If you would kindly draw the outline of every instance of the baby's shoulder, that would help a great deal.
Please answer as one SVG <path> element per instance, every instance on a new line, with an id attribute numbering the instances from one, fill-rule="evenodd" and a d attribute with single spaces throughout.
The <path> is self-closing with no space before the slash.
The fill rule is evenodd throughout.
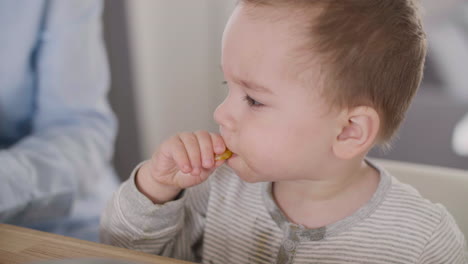
<path id="1" fill-rule="evenodd" d="M 437 204 L 425 198 L 412 186 L 408 184 L 400 182 L 399 180 L 392 176 L 392 182 L 391 187 L 386 196 L 382 204 L 383 209 L 385 209 L 390 212 L 407 217 L 423 218 L 427 220 L 432 220 L 436 222 L 440 222 L 440 220 L 446 213 L 445 207 L 440 204 Z"/>
<path id="2" fill-rule="evenodd" d="M 392 234 L 396 241 L 404 245 L 412 246 L 415 252 L 419 252 L 422 260 L 421 263 L 426 263 L 424 258 L 432 258 L 439 259 L 438 263 L 461 263 L 461 262 L 447 261 L 446 258 L 463 257 L 466 244 L 464 236 L 453 217 L 443 205 L 438 203 L 434 203 L 427 199 L 421 196 L 419 192 L 413 187 L 407 184 L 399 182 L 396 178 L 393 178 L 391 187 L 387 195 L 379 209 L 376 213 L 377 218 L 384 217 L 388 221 L 382 222 L 381 229 Z M 439 253 L 443 251 L 451 253 L 443 254 Z"/>
<path id="3" fill-rule="evenodd" d="M 389 219 L 393 219 L 389 226 L 396 225 L 403 225 L 402 223 L 409 228 L 417 227 L 417 229 L 422 228 L 427 231 L 437 229 L 440 224 L 447 218 L 452 218 L 450 214 L 442 204 L 435 203 L 423 197 L 415 188 L 408 184 L 400 182 L 399 180 L 392 176 L 392 182 L 391 187 L 376 212 L 377 215 L 382 215 Z"/>
<path id="4" fill-rule="evenodd" d="M 391 187 L 388 189 L 380 203 L 370 215 L 352 229 L 352 231 L 357 232 L 360 236 L 365 237 L 372 236 L 372 241 L 388 243 L 393 247 L 412 248 L 416 255 L 421 254 L 429 243 L 437 242 L 438 238 L 442 233 L 444 237 L 449 237 L 457 241 L 457 245 L 463 245 L 463 236 L 453 218 L 443 205 L 434 203 L 429 200 L 422 197 L 416 189 L 409 185 L 399 182 L 396 178 L 392 178 Z"/>

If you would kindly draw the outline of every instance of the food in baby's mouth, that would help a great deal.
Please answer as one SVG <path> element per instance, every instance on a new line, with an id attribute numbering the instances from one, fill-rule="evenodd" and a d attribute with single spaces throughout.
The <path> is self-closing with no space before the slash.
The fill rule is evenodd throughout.
<path id="1" fill-rule="evenodd" d="M 232 155 L 233 154 L 229 149 L 225 149 L 227 150 L 223 153 L 219 155 L 215 155 L 215 161 L 225 160 L 229 159 Z"/>

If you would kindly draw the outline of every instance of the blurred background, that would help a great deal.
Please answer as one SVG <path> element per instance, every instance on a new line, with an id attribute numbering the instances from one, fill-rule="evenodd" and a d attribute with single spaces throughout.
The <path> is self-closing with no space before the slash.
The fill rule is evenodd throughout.
<path id="1" fill-rule="evenodd" d="M 105 36 L 112 73 L 111 103 L 120 123 L 114 160 L 115 166 L 120 177 L 125 180 L 133 168 L 141 161 L 148 158 L 163 139 L 177 132 L 201 129 L 217 131 L 212 115 L 215 108 L 223 99 L 227 91 L 221 85 L 223 78 L 220 68 L 221 38 L 224 27 L 235 1 L 231 0 L 200 0 L 196 1 L 166 0 L 106 0 L 104 19 Z M 454 129 L 468 112 L 468 0 L 422 0 L 424 8 L 424 20 L 429 42 L 429 50 L 423 83 L 411 107 L 391 150 L 386 152 L 376 149 L 371 152 L 371 156 L 389 159 L 468 169 L 468 157 L 455 148 L 453 142 Z"/>

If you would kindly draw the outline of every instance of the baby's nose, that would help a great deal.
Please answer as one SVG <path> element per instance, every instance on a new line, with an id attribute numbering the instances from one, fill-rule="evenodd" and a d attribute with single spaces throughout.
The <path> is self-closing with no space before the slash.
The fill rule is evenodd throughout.
<path id="1" fill-rule="evenodd" d="M 229 111 L 228 103 L 226 98 L 216 109 L 214 113 L 214 119 L 216 123 L 220 126 L 224 127 L 225 129 L 232 130 L 234 127 L 234 119 L 232 115 Z"/>

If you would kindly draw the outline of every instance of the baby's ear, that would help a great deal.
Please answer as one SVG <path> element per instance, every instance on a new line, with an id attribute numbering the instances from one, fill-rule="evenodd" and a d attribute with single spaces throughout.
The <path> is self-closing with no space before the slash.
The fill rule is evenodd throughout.
<path id="1" fill-rule="evenodd" d="M 373 145 L 377 137 L 380 125 L 380 119 L 378 114 L 373 108 L 365 106 L 360 106 L 350 109 L 344 110 L 343 113 L 340 125 L 340 130 L 333 144 L 333 151 L 336 157 L 347 160 L 352 159 L 364 153 L 367 153 Z"/>

